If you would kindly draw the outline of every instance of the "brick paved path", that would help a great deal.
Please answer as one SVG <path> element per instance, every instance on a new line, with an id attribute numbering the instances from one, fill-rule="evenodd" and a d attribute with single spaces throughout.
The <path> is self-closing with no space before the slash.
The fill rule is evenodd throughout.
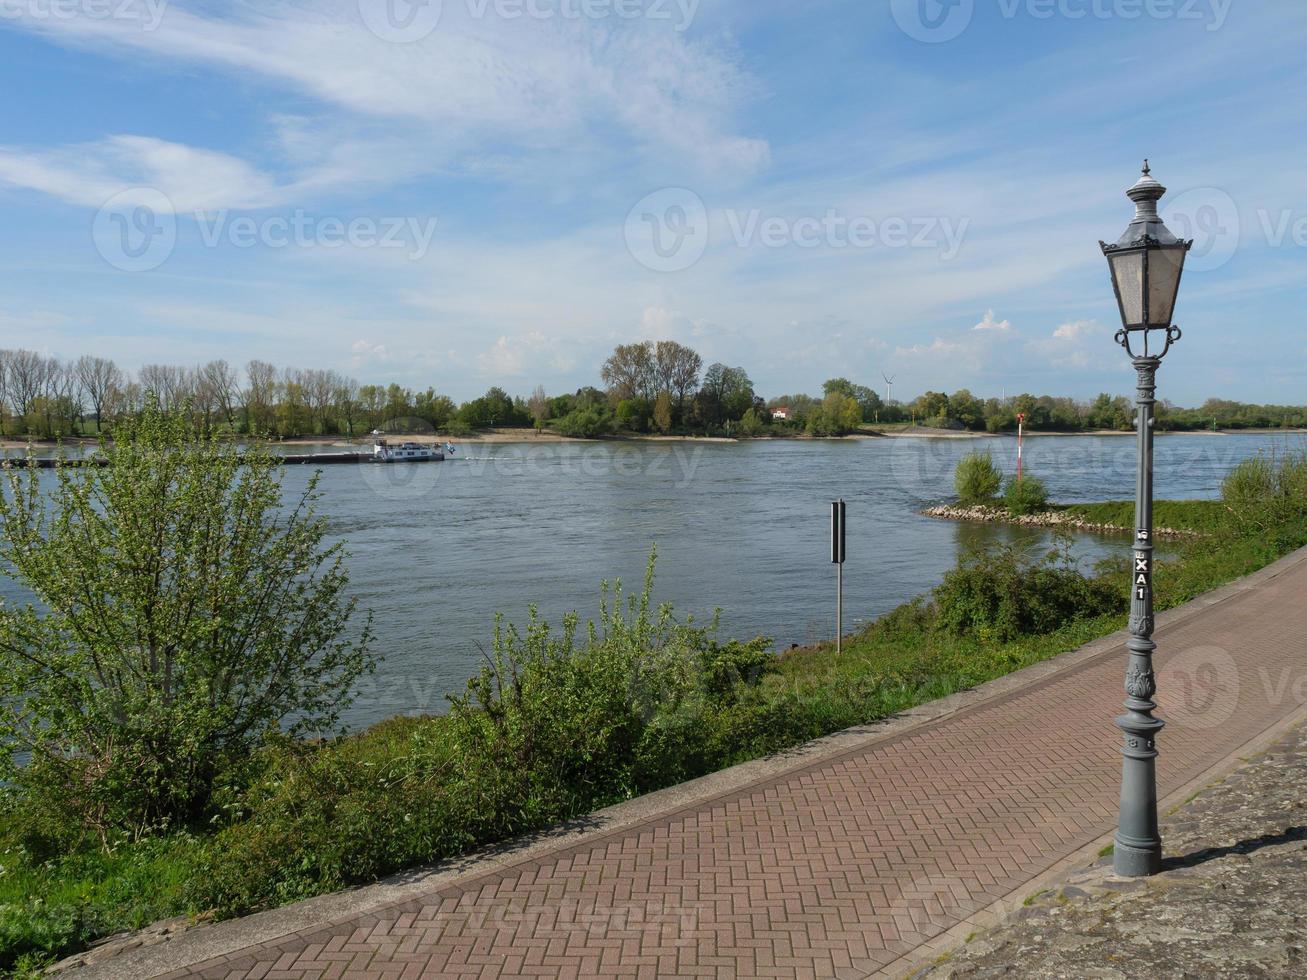
<path id="1" fill-rule="evenodd" d="M 171 975 L 233 978 L 622 977 L 861 977 L 902 967 L 896 960 L 1014 890 L 1114 826 L 1120 762 L 1119 735 L 1110 723 L 1121 707 L 1124 652 L 1115 651 L 1086 660 L 1003 696 L 804 769 L 489 873 L 453 880 L 414 900 L 213 960 Z M 1281 720 L 1300 712 L 1307 671 L 1307 560 L 1255 587 L 1195 613 L 1160 631 L 1160 699 L 1173 710 L 1160 743 L 1161 792 L 1177 790 Z"/>

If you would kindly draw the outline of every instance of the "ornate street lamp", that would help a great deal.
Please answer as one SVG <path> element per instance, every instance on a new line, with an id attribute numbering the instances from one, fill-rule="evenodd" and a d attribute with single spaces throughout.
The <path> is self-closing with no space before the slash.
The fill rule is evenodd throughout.
<path id="1" fill-rule="evenodd" d="M 1153 446 L 1155 415 L 1156 372 L 1164 356 L 1181 335 L 1172 318 L 1186 256 L 1193 243 L 1174 236 L 1158 216 L 1158 202 L 1167 190 L 1153 178 L 1146 160 L 1141 178 L 1126 194 L 1137 205 L 1135 217 L 1117 244 L 1100 243 L 1109 264 L 1123 324 L 1115 338 L 1130 355 L 1137 373 L 1138 475 L 1136 502 L 1136 537 L 1133 554 L 1129 654 L 1126 682 L 1125 714 L 1115 720 L 1124 735 L 1124 757 L 1119 826 L 1115 837 L 1114 862 L 1116 874 L 1131 878 L 1159 873 L 1162 853 L 1157 814 L 1156 765 L 1156 737 L 1165 723 L 1154 717 L 1156 684 L 1153 668 L 1154 641 L 1153 572 Z"/>

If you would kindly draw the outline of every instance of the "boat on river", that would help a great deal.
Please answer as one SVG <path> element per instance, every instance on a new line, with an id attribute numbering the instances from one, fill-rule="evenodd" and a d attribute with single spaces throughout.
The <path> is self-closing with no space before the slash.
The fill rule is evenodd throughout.
<path id="1" fill-rule="evenodd" d="M 377 463 L 426 462 L 443 462 L 446 458 L 445 453 L 432 446 L 409 441 L 392 446 L 387 439 L 378 432 L 373 432 L 374 441 L 371 461 Z"/>

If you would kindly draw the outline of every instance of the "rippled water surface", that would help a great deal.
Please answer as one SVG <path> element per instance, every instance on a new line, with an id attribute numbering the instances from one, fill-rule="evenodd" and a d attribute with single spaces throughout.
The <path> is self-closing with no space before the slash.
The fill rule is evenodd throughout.
<path id="1" fill-rule="evenodd" d="M 382 667 L 347 720 L 356 726 L 403 712 L 443 711 L 445 691 L 461 689 L 489 642 L 496 610 L 520 622 L 533 601 L 551 621 L 572 609 L 594 615 L 600 580 L 619 578 L 637 588 L 653 544 L 659 551 L 657 597 L 701 619 L 720 606 L 725 636 L 769 635 L 781 647 L 828 637 L 833 629 L 835 576 L 828 555 L 828 502 L 841 495 L 848 501 L 849 539 L 845 577 L 846 625 L 882 613 L 934 586 L 962 549 L 998 540 L 1041 548 L 1051 539 L 1041 531 L 940 522 L 919 515 L 922 505 L 949 497 L 955 461 L 969 449 L 989 447 L 1006 469 L 1014 465 L 1014 438 L 977 440 L 874 439 L 833 442 L 522 444 L 464 447 L 456 459 L 445 464 L 326 467 L 321 485 L 332 534 L 348 541 L 353 586 L 362 607 L 374 610 Z M 1128 498 L 1134 493 L 1134 440 L 1114 437 L 1038 437 L 1026 441 L 1027 470 L 1046 480 L 1054 500 L 1069 502 Z M 1260 451 L 1304 447 L 1303 437 L 1190 435 L 1159 438 L 1157 445 L 1157 493 L 1160 498 L 1213 498 L 1229 466 Z M 1082 537 L 1077 549 L 1089 560 L 1126 545 L 1123 539 Z M 286 476 L 287 491 L 301 490 L 311 470 L 292 466 Z M 20 596 L 10 582 L 0 582 L 0 595 Z"/>

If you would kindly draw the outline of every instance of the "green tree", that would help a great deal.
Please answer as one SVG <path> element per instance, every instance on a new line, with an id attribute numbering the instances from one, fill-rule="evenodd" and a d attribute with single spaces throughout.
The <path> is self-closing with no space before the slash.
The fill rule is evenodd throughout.
<path id="1" fill-rule="evenodd" d="M 995 463 L 991 453 L 975 451 L 968 454 L 961 459 L 955 472 L 955 489 L 961 504 L 969 506 L 989 502 L 997 495 L 1002 483 L 1002 475 Z"/>
<path id="2" fill-rule="evenodd" d="M 670 391 L 664 390 L 659 393 L 653 409 L 653 420 L 660 433 L 667 434 L 671 430 L 673 423 L 673 405 Z"/>
<path id="3" fill-rule="evenodd" d="M 928 391 L 913 402 L 913 406 L 918 422 L 945 420 L 949 418 L 949 398 L 945 393 Z"/>
<path id="4" fill-rule="evenodd" d="M 1004 494 L 1004 504 L 1012 516 L 1023 516 L 1042 512 L 1048 509 L 1048 494 L 1044 483 L 1036 477 L 1026 475 L 1020 481 L 1014 477 L 1007 482 Z"/>
<path id="5" fill-rule="evenodd" d="M 967 389 L 961 389 L 948 398 L 948 415 L 970 430 L 976 431 L 985 428 L 984 404 Z"/>
<path id="6" fill-rule="evenodd" d="M 741 435 L 747 438 L 753 438 L 759 435 L 763 430 L 765 423 L 757 410 L 751 407 L 741 419 L 739 429 Z"/>
<path id="7" fill-rule="evenodd" d="M 647 431 L 650 419 L 653 414 L 653 406 L 648 400 L 641 398 L 623 399 L 619 404 L 615 412 L 615 418 L 618 427 L 625 430 L 641 432 Z"/>
<path id="8" fill-rule="evenodd" d="M 138 418 L 117 428 L 103 450 L 107 466 L 58 468 L 56 493 L 41 485 L 36 468 L 10 471 L 0 494 L 0 555 L 10 575 L 33 592 L 38 602 L 19 608 L 0 606 L 0 774 L 6 794 L 98 834 L 106 844 L 119 832 L 137 834 L 208 815 L 216 786 L 277 728 L 292 734 L 325 732 L 335 725 L 358 677 L 372 668 L 370 619 L 352 639 L 346 636 L 356 603 L 344 595 L 348 583 L 341 544 L 324 546 L 325 522 L 314 513 L 316 478 L 290 507 L 283 507 L 277 458 L 259 447 L 240 450 L 200 434 L 185 408 L 163 413 L 152 401 Z"/>

